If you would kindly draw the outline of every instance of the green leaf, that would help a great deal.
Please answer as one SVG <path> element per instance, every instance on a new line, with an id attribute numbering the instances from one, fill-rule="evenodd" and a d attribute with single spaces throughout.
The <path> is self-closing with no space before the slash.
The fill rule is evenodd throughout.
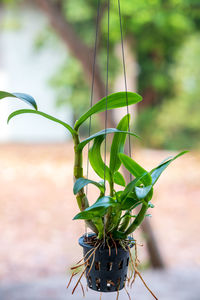
<path id="1" fill-rule="evenodd" d="M 139 200 L 145 199 L 151 190 L 152 189 L 152 185 L 145 187 L 135 187 L 135 191 L 136 195 Z"/>
<path id="2" fill-rule="evenodd" d="M 91 219 L 94 217 L 102 217 L 106 212 L 108 208 L 113 206 L 117 205 L 116 201 L 112 198 L 109 196 L 105 196 L 98 198 L 98 200 L 91 206 L 86 209 L 82 212 L 75 216 L 74 219 Z"/>
<path id="3" fill-rule="evenodd" d="M 121 161 L 128 171 L 136 177 L 136 178 L 141 177 L 140 181 L 146 186 L 147 186 L 151 185 L 152 181 L 152 179 L 149 173 L 144 169 L 137 163 L 132 159 L 126 155 L 122 153 L 119 153 L 118 155 Z"/>
<path id="4" fill-rule="evenodd" d="M 19 110 L 15 111 L 9 115 L 8 120 L 8 122 L 14 117 L 18 115 L 29 113 L 33 114 L 40 115 L 52 121 L 60 124 L 65 127 L 65 128 L 69 130 L 69 131 L 72 135 L 76 133 L 72 127 L 66 123 L 45 113 L 42 112 L 29 109 L 21 109 L 23 110 Z"/>
<path id="5" fill-rule="evenodd" d="M 104 186 L 103 186 L 97 182 L 95 182 L 95 181 L 84 178 L 80 178 L 78 179 L 77 179 L 74 185 L 73 191 L 75 195 L 83 188 L 87 185 L 90 184 L 92 184 L 96 186 L 100 189 L 101 193 L 104 193 Z"/>
<path id="6" fill-rule="evenodd" d="M 104 208 L 102 207 L 103 208 L 94 209 L 90 211 L 83 211 L 77 214 L 73 219 L 74 220 L 81 219 L 88 220 L 92 220 L 96 218 L 100 218 L 104 216 L 106 213 L 108 208 Z"/>
<path id="7" fill-rule="evenodd" d="M 186 153 L 188 153 L 188 151 L 184 151 L 180 153 L 171 159 L 163 163 L 162 163 L 158 166 L 152 170 L 151 169 L 150 173 L 152 180 L 152 185 L 154 185 L 155 184 L 162 173 L 169 165 L 172 162 L 179 157 L 185 154 Z"/>
<path id="8" fill-rule="evenodd" d="M 121 161 L 118 156 L 118 153 L 123 153 L 124 151 L 124 147 L 126 139 L 126 135 L 119 133 L 115 133 L 113 139 L 111 147 L 110 156 L 110 168 L 111 174 L 115 173 L 120 167 L 121 165 Z M 130 114 L 128 114 L 122 118 L 117 127 L 118 130 L 125 131 L 127 132 L 129 128 L 130 118 Z"/>
<path id="9" fill-rule="evenodd" d="M 21 93 L 9 93 L 4 91 L 0 91 L 0 99 L 3 99 L 7 97 L 17 98 L 25 102 L 33 107 L 37 110 L 37 105 L 35 99 L 31 96 L 27 94 Z"/>
<path id="10" fill-rule="evenodd" d="M 139 138 L 138 136 L 133 133 L 132 133 L 125 131 L 121 131 L 115 128 L 107 128 L 109 129 L 105 129 L 98 132 L 92 135 L 81 142 L 79 144 L 77 148 L 78 150 L 82 150 L 85 146 L 86 145 L 92 140 L 99 136 L 103 136 L 107 134 L 115 133 L 117 132 L 123 134 L 129 134 L 138 138 Z"/>
<path id="11" fill-rule="evenodd" d="M 139 178 L 138 180 L 137 178 L 133 180 L 129 183 L 121 194 L 120 199 L 121 197 L 121 202 L 122 202 L 127 198 L 130 193 L 132 193 L 133 190 L 136 185 L 139 184 L 140 180 L 139 182 Z"/>
<path id="12" fill-rule="evenodd" d="M 120 208 L 123 210 L 128 210 L 136 208 L 138 205 L 142 204 L 142 201 L 140 201 L 137 199 L 131 197 L 127 197 L 123 203 Z"/>
<path id="13" fill-rule="evenodd" d="M 120 172 L 115 172 L 113 178 L 114 182 L 119 185 L 122 186 L 124 186 L 125 188 L 126 184 L 125 179 L 124 178 Z"/>
<path id="14" fill-rule="evenodd" d="M 104 179 L 104 171 L 105 173 L 105 179 L 109 181 L 110 183 L 110 171 L 109 169 L 104 163 L 101 156 L 101 145 L 105 137 L 106 136 L 99 136 L 94 139 L 93 146 L 90 148 L 89 153 L 89 160 L 91 165 L 93 169 L 100 178 Z"/>
<path id="15" fill-rule="evenodd" d="M 124 92 L 117 92 L 119 93 L 115 93 L 108 95 L 109 96 L 103 98 L 94 105 L 90 110 L 80 117 L 80 119 L 76 122 L 75 126 L 75 130 L 77 130 L 80 126 L 86 120 L 91 116 L 97 113 L 105 111 L 106 109 L 109 110 L 116 108 L 124 107 L 125 106 L 135 104 L 141 101 L 142 97 L 139 95 L 135 93 L 129 92 L 128 93 Z"/>

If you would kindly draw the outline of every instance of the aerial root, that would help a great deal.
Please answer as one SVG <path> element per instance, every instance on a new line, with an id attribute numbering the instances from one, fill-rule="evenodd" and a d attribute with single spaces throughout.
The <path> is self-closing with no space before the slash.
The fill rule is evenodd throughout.
<path id="1" fill-rule="evenodd" d="M 111 256 L 111 248 L 109 244 L 108 239 L 106 239 L 106 241 L 109 251 L 109 256 Z"/>
<path id="2" fill-rule="evenodd" d="M 85 268 L 84 269 L 84 270 L 81 274 L 81 275 L 78 280 L 72 292 L 72 296 L 73 295 L 82 278 L 88 266 L 87 264 Z"/>
<path id="3" fill-rule="evenodd" d="M 110 237 L 114 245 L 115 249 L 116 255 L 118 255 L 118 252 L 116 243 L 113 238 L 111 234 Z"/>
<path id="4" fill-rule="evenodd" d="M 91 265 L 86 277 L 88 277 L 94 264 L 95 258 L 95 254 L 100 245 L 100 243 L 95 249 L 92 254 L 93 254 L 92 264 Z"/>
<path id="5" fill-rule="evenodd" d="M 144 285 L 151 294 L 156 300 L 158 300 L 158 299 L 147 285 L 140 273 L 137 268 L 135 262 L 134 264 L 133 259 L 130 249 L 129 245 L 128 247 L 129 255 L 130 255 L 131 263 L 135 271 L 135 275 L 136 274 L 134 277 L 137 275 L 139 276 Z M 132 282 L 131 285 L 132 287 Z M 134 280 L 136 279 L 132 279 Z"/>
<path id="6" fill-rule="evenodd" d="M 117 291 L 117 295 L 116 300 L 120 299 L 119 298 L 119 288 Z"/>
<path id="7" fill-rule="evenodd" d="M 72 291 L 72 296 L 80 283 L 80 285 L 83 295 L 84 298 L 85 296 L 85 291 L 81 280 L 84 274 L 86 278 L 87 279 L 91 271 L 95 261 L 96 252 L 99 247 L 102 243 L 95 243 L 95 247 L 87 252 L 85 256 L 78 262 L 76 266 L 71 268 L 73 272 L 68 283 L 67 287 L 68 289 L 70 285 L 74 276 L 80 273 L 81 273 Z M 140 245 L 135 242 L 134 248 L 135 252 L 135 256 L 134 260 L 133 257 L 131 253 L 131 250 L 128 244 L 128 241 L 123 242 L 125 243 L 120 243 L 122 247 L 129 251 L 130 259 L 130 266 L 124 288 L 129 299 L 130 300 L 131 300 L 131 297 L 126 287 L 126 286 L 132 288 L 133 285 L 137 276 L 139 276 L 140 279 L 146 288 L 156 300 L 158 300 L 158 299 L 147 285 L 140 273 L 138 269 L 138 266 L 140 262 L 138 258 L 137 245 Z M 110 236 L 110 237 L 115 248 L 116 254 L 117 256 L 117 246 L 111 235 Z M 109 250 L 109 257 L 111 254 L 111 247 L 109 244 L 108 240 L 106 238 L 106 242 Z M 119 300 L 119 290 L 120 286 L 119 284 L 117 291 L 117 293 L 116 300 Z M 114 282 L 111 279 L 109 282 L 110 285 L 115 286 Z M 82 272 L 78 269 L 83 266 L 85 265 L 85 267 Z M 102 293 L 100 293 L 100 300 L 102 299 Z M 86 291 L 88 291 L 88 285 L 86 285 Z M 90 261 L 92 257 L 92 261 L 90 265 L 90 262 Z M 89 268 L 89 270 L 87 273 L 87 268 Z M 84 260 L 86 260 L 82 263 L 80 263 Z"/>
<path id="8" fill-rule="evenodd" d="M 130 300 L 131 300 L 130 294 L 128 292 L 125 286 L 124 287 L 124 288 L 126 292 L 129 299 Z"/>
<path id="9" fill-rule="evenodd" d="M 85 293 L 84 288 L 80 280 L 81 290 L 82 288 L 83 297 L 85 297 Z"/>
<path id="10" fill-rule="evenodd" d="M 83 271 L 82 271 L 80 276 L 76 284 L 73 289 L 72 294 L 73 295 L 75 291 L 79 284 L 80 284 L 83 294 L 83 296 L 85 296 L 85 292 L 83 286 L 81 282 L 83 275 L 86 275 L 86 271 L 89 266 L 89 261 L 91 258 L 92 256 L 92 263 L 86 277 L 88 277 L 93 266 L 95 259 L 95 253 L 100 245 L 100 244 L 95 247 L 96 248 L 90 249 L 94 251 L 87 251 L 91 253 L 90 254 L 88 257 L 88 253 L 83 257 L 86 258 L 87 256 L 87 258 L 84 263 L 80 264 L 81 261 L 79 261 L 79 264 L 74 267 L 71 268 L 71 270 L 75 270 L 79 268 L 84 265 L 85 265 L 85 267 Z M 77 270 L 77 272 L 73 272 L 71 277 L 67 286 L 68 289 L 72 281 L 73 277 L 79 273 L 81 272 Z"/>

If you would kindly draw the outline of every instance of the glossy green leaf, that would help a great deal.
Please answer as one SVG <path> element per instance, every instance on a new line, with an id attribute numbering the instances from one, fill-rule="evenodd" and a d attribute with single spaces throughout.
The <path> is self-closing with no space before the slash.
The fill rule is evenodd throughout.
<path id="1" fill-rule="evenodd" d="M 185 154 L 186 153 L 188 153 L 188 151 L 184 151 L 180 153 L 171 159 L 163 163 L 162 163 L 157 167 L 150 171 L 150 174 L 152 178 L 152 182 L 153 186 L 155 184 L 162 173 L 169 165 L 172 162 L 179 157 Z"/>
<path id="2" fill-rule="evenodd" d="M 115 133 L 113 139 L 111 147 L 110 156 L 110 168 L 111 174 L 113 174 L 119 169 L 121 165 L 121 161 L 118 156 L 118 153 L 123 153 L 124 151 L 124 147 L 126 139 L 126 135 L 119 133 Z M 118 130 L 125 131 L 127 132 L 129 128 L 130 120 L 130 114 L 128 114 L 122 118 L 117 127 Z"/>
<path id="3" fill-rule="evenodd" d="M 117 204 L 114 199 L 108 196 L 105 196 L 98 198 L 98 200 L 91 206 L 86 209 L 82 212 L 75 216 L 74 219 L 92 219 L 92 217 L 100 217 L 104 215 L 109 207 L 111 207 L 117 205 Z"/>
<path id="4" fill-rule="evenodd" d="M 117 92 L 119 93 L 115 93 L 108 95 L 109 96 L 103 98 L 94 105 L 90 110 L 80 117 L 80 119 L 76 122 L 75 127 L 76 131 L 80 126 L 81 124 L 91 116 L 97 113 L 105 111 L 106 109 L 109 110 L 116 108 L 124 107 L 125 106 L 135 104 L 141 101 L 142 99 L 143 98 L 139 95 L 135 93 L 129 92 L 128 93 L 124 92 Z"/>
<path id="5" fill-rule="evenodd" d="M 93 169 L 100 178 L 104 179 L 104 171 L 105 173 L 105 179 L 109 181 L 110 181 L 110 172 L 108 167 L 106 166 L 105 165 L 102 159 L 101 152 L 101 145 L 103 141 L 105 138 L 105 136 L 99 136 L 95 138 L 92 146 L 89 151 L 89 160 L 91 165 Z"/>
<path id="6" fill-rule="evenodd" d="M 21 100 L 35 108 L 37 111 L 37 105 L 35 99 L 31 96 L 27 94 L 21 93 L 9 93 L 4 91 L 0 91 L 0 99 L 3 99 L 8 97 L 17 98 Z"/>
<path id="7" fill-rule="evenodd" d="M 140 201 L 137 199 L 131 197 L 127 197 L 123 203 L 120 208 L 123 210 L 128 210 L 136 208 L 138 205 L 142 204 L 142 201 Z"/>
<path id="8" fill-rule="evenodd" d="M 114 173 L 113 180 L 115 183 L 121 186 L 124 186 L 125 188 L 126 184 L 125 180 L 123 176 L 119 171 L 118 173 L 118 171 Z"/>
<path id="9" fill-rule="evenodd" d="M 92 184 L 98 187 L 102 194 L 103 192 L 104 194 L 104 186 L 103 186 L 97 182 L 95 182 L 95 181 L 84 178 L 80 178 L 78 179 L 77 179 L 74 185 L 73 191 L 75 195 L 83 188 L 87 185 L 90 184 Z"/>
<path id="10" fill-rule="evenodd" d="M 138 136 L 133 133 L 132 133 L 125 131 L 121 131 L 115 128 L 107 128 L 109 129 L 105 129 L 98 132 L 92 135 L 81 142 L 80 143 L 77 148 L 78 150 L 82 150 L 89 142 L 97 137 L 102 136 L 109 134 L 119 132 L 117 133 L 126 134 L 124 135 L 129 134 L 138 138 L 139 138 Z"/>
<path id="11" fill-rule="evenodd" d="M 100 207 L 102 208 L 95 209 L 88 211 L 83 211 L 77 214 L 73 219 L 74 220 L 82 219 L 87 220 L 92 220 L 96 218 L 100 218 L 104 216 L 106 213 L 108 208 Z"/>
<path id="12" fill-rule="evenodd" d="M 138 184 L 139 184 L 139 178 L 138 180 L 137 178 L 133 180 L 129 183 L 121 194 L 120 199 L 121 197 L 121 202 L 125 201 L 123 200 L 127 198 L 130 193 L 132 193 L 132 190 L 133 192 L 135 186 Z"/>
<path id="13" fill-rule="evenodd" d="M 21 109 L 23 110 L 19 110 L 15 111 L 9 115 L 8 120 L 8 122 L 14 117 L 18 115 L 30 113 L 30 114 L 34 114 L 42 116 L 45 118 L 46 118 L 52 121 L 60 124 L 66 128 L 72 135 L 75 133 L 74 129 L 69 125 L 66 123 L 58 119 L 47 114 L 42 112 L 29 109 Z"/>
<path id="14" fill-rule="evenodd" d="M 145 187 L 135 187 L 135 191 L 136 195 L 139 200 L 145 199 L 151 190 L 152 189 L 152 185 Z"/>
<path id="15" fill-rule="evenodd" d="M 152 181 L 152 179 L 149 173 L 144 169 L 141 166 L 128 156 L 122 153 L 119 153 L 118 155 L 121 161 L 127 170 L 136 177 L 136 178 L 141 177 L 140 181 L 146 186 L 147 186 L 151 185 Z"/>

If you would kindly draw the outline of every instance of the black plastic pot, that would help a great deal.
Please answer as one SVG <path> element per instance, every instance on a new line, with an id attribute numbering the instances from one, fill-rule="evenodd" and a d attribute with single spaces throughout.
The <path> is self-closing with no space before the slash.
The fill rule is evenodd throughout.
<path id="1" fill-rule="evenodd" d="M 117 249 L 117 256 L 116 253 L 116 249 L 114 248 L 111 249 L 111 254 L 109 257 L 109 249 L 103 247 L 103 245 L 97 249 L 95 253 L 95 258 L 91 257 L 89 261 L 89 264 L 86 270 L 86 275 L 88 287 L 95 291 L 104 292 L 115 292 L 120 290 L 124 288 L 125 282 L 126 281 L 129 262 L 129 250 L 126 251 L 121 247 Z M 89 245 L 84 242 L 85 236 L 83 236 L 79 239 L 79 243 L 83 248 L 84 257 L 89 250 L 91 254 L 92 253 L 91 249 L 95 247 Z M 90 268 L 93 263 L 93 265 L 90 271 Z M 88 275 L 89 269 L 90 273 Z M 89 257 L 89 253 L 87 257 Z"/>

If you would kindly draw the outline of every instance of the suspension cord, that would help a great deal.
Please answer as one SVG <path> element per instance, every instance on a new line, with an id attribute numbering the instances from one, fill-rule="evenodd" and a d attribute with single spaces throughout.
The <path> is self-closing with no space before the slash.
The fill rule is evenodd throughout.
<path id="1" fill-rule="evenodd" d="M 97 51 L 98 36 L 99 28 L 100 11 L 101 5 L 101 0 L 98 0 L 97 10 L 96 25 L 95 43 L 94 48 L 94 56 L 93 61 L 92 78 L 91 92 L 90 105 L 90 109 L 93 105 L 94 90 L 95 78 L 96 63 Z M 89 176 L 89 153 L 90 143 L 88 143 L 87 152 L 88 152 L 87 157 L 87 180 Z M 91 131 L 92 119 L 90 115 L 89 121 L 89 125 L 88 136 L 92 135 L 91 134 Z M 86 198 L 88 195 L 88 184 L 86 187 Z M 85 232 L 87 236 L 87 226 L 85 222 Z"/>
<path id="2" fill-rule="evenodd" d="M 99 24 L 101 0 L 98 0 L 97 14 L 96 23 L 96 34 L 95 38 L 94 55 L 93 62 L 92 79 L 91 94 L 90 105 L 90 109 L 93 105 L 94 90 L 95 78 L 96 60 L 97 52 L 98 33 L 99 31 Z M 89 153 L 90 143 L 88 143 L 88 147 L 87 164 L 87 178 L 88 180 L 89 172 Z M 92 135 L 91 134 L 91 131 L 92 119 L 90 115 L 89 120 L 89 125 L 88 136 Z M 86 187 L 86 197 L 88 193 L 88 184 Z"/>
<path id="3" fill-rule="evenodd" d="M 127 81 L 126 70 L 125 55 L 124 46 L 123 33 L 122 24 L 121 9 L 120 0 L 118 0 L 118 7 L 119 15 L 120 27 L 121 41 L 122 59 L 123 64 L 124 80 L 126 95 L 126 100 L 127 114 L 129 114 L 128 97 L 128 92 Z M 129 133 L 128 138 L 128 148 L 129 153 L 128 154 L 130 158 L 131 156 L 132 151 L 131 148 L 131 138 Z M 130 132 L 130 121 L 128 118 L 128 131 Z M 132 175 L 130 172 L 130 181 L 132 181 Z"/>
<path id="4" fill-rule="evenodd" d="M 108 18 L 107 35 L 107 62 L 106 79 L 106 102 L 105 119 L 105 141 L 104 158 L 104 185 L 107 185 L 106 184 L 106 159 L 107 141 L 107 133 L 106 135 L 107 127 L 108 112 L 107 107 L 108 97 L 109 79 L 109 51 L 110 45 L 109 41 L 110 37 L 110 0 L 106 0 L 108 1 Z M 105 196 L 106 186 L 105 187 L 104 192 L 104 194 Z"/>
<path id="5" fill-rule="evenodd" d="M 109 81 L 109 57 L 110 43 L 110 0 L 107 0 L 108 9 L 107 34 L 107 58 L 106 83 L 106 102 L 105 119 L 105 141 L 104 158 L 104 194 L 105 196 L 106 186 L 106 159 L 107 141 L 107 133 L 106 135 L 107 127 L 108 112 L 107 107 L 108 99 Z M 106 220 L 104 215 L 104 248 L 105 246 L 105 224 Z"/>

